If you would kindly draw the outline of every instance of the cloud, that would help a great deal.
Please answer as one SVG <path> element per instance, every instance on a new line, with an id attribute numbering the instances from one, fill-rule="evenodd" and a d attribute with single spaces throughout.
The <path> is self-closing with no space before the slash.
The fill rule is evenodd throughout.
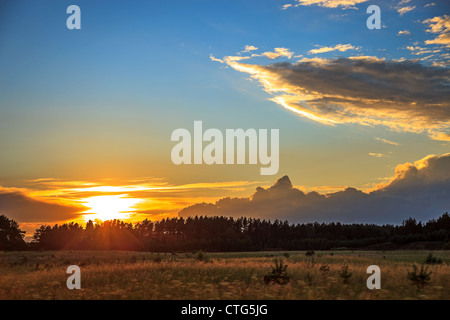
<path id="1" fill-rule="evenodd" d="M 442 188 L 437 194 L 441 194 L 444 192 L 449 190 L 450 184 L 450 153 L 441 156 L 429 155 L 413 163 L 406 163 L 398 165 L 395 170 L 395 174 L 390 181 L 377 187 L 378 191 L 394 193 L 397 195 L 410 195 L 415 192 L 427 194 L 427 191 Z M 450 199 L 447 195 L 446 197 L 450 202 Z"/>
<path id="2" fill-rule="evenodd" d="M 221 59 L 215 58 L 211 53 L 210 55 L 210 59 L 213 61 L 223 63 L 225 62 Z"/>
<path id="3" fill-rule="evenodd" d="M 364 125 L 383 125 L 397 130 L 418 133 L 426 133 L 433 139 L 450 141 L 449 129 L 450 121 L 450 91 L 449 82 L 450 70 L 431 66 L 426 66 L 416 61 L 387 61 L 374 57 L 360 57 L 325 59 L 315 57 L 310 59 L 303 58 L 296 63 L 282 62 L 266 65 L 248 64 L 225 57 L 226 63 L 237 71 L 246 73 L 260 82 L 264 90 L 272 95 L 272 101 L 301 116 L 323 124 L 332 125 L 347 123 L 356 123 Z"/>
<path id="4" fill-rule="evenodd" d="M 385 58 L 381 58 L 374 56 L 361 55 L 359 56 L 354 56 L 348 57 L 348 59 L 353 60 L 360 60 L 376 62 L 381 62 L 386 60 Z"/>
<path id="5" fill-rule="evenodd" d="M 413 164 L 408 163 L 397 166 L 395 174 L 388 183 L 381 185 L 374 191 L 366 192 L 351 188 L 325 195 L 314 192 L 306 193 L 294 187 L 287 175 L 281 178 L 270 188 L 257 187 L 255 192 L 249 198 L 223 198 L 214 203 L 199 203 L 185 208 L 179 212 L 179 216 L 212 215 L 239 217 L 243 216 L 274 220 L 277 219 L 288 220 L 293 223 L 338 221 L 345 223 L 359 222 L 384 224 L 388 223 L 397 224 L 409 217 L 425 220 L 437 217 L 450 209 L 450 155 L 446 154 L 439 157 L 432 155 L 418 161 Z"/>
<path id="6" fill-rule="evenodd" d="M 416 55 L 422 55 L 430 53 L 437 53 L 441 51 L 440 49 L 430 49 L 418 46 L 407 46 L 406 49 L 407 49 L 412 52 L 411 53 L 411 54 Z"/>
<path id="7" fill-rule="evenodd" d="M 294 54 L 295 53 L 286 48 L 274 48 L 274 51 L 270 52 L 265 52 L 261 54 L 253 54 L 252 57 L 258 57 L 263 56 L 268 58 L 272 60 L 281 57 L 286 57 L 290 59 Z"/>
<path id="8" fill-rule="evenodd" d="M 400 36 L 402 35 L 406 35 L 407 36 L 411 35 L 410 31 L 406 30 L 401 30 L 396 34 Z"/>
<path id="9" fill-rule="evenodd" d="M 396 142 L 391 141 L 384 139 L 376 137 L 375 139 L 381 142 L 392 145 L 399 146 L 400 144 Z"/>
<path id="10" fill-rule="evenodd" d="M 432 66 L 437 67 L 446 67 L 450 65 L 450 60 L 446 60 L 448 61 L 434 61 L 432 62 Z"/>
<path id="11" fill-rule="evenodd" d="M 381 153 L 369 153 L 369 155 L 374 157 L 379 158 L 385 157 L 385 155 Z"/>
<path id="12" fill-rule="evenodd" d="M 400 7 L 396 8 L 398 13 L 400 14 L 400 16 L 404 15 L 404 14 L 413 10 L 417 7 L 415 6 L 405 6 L 407 7 L 398 8 Z"/>
<path id="13" fill-rule="evenodd" d="M 316 5 L 321 7 L 334 8 L 342 7 L 344 9 L 356 9 L 355 5 L 361 3 L 367 2 L 369 0 L 297 0 L 298 4 L 295 5 L 298 6 L 307 6 Z"/>
<path id="14" fill-rule="evenodd" d="M 253 51 L 258 50 L 258 48 L 254 46 L 248 45 L 246 45 L 244 51 L 241 52 L 249 52 Z"/>
<path id="15" fill-rule="evenodd" d="M 292 4 L 284 4 L 281 9 L 281 10 L 285 10 L 289 8 L 290 7 L 292 7 Z"/>
<path id="16" fill-rule="evenodd" d="M 423 23 L 429 25 L 427 32 L 439 35 L 434 39 L 425 41 L 425 44 L 433 44 L 444 45 L 450 48 L 450 16 L 446 15 L 438 16 L 430 19 L 426 19 Z"/>
<path id="17" fill-rule="evenodd" d="M 344 52 L 348 50 L 358 50 L 360 49 L 356 47 L 351 45 L 352 44 L 339 44 L 333 47 L 322 47 L 317 49 L 313 49 L 308 52 L 310 54 L 324 53 L 326 52 L 337 51 Z"/>
<path id="18" fill-rule="evenodd" d="M 11 218 L 17 218 L 22 223 L 30 224 L 69 221 L 79 218 L 84 218 L 84 214 L 90 211 L 90 199 L 101 196 L 109 196 L 113 200 L 118 197 L 123 198 L 127 201 L 136 201 L 136 205 L 129 208 L 133 212 L 129 216 L 135 221 L 141 221 L 146 218 L 155 219 L 175 216 L 179 210 L 202 199 L 208 201 L 215 199 L 226 191 L 235 194 L 251 189 L 259 182 L 247 181 L 202 182 L 187 184 L 170 184 L 163 179 L 147 177 L 142 179 L 125 181 L 100 180 L 96 182 L 59 180 L 60 179 L 44 179 L 21 181 L 22 188 L 0 188 L 0 215 L 4 214 Z M 204 196 L 207 189 L 208 195 Z"/>
<path id="19" fill-rule="evenodd" d="M 0 188 L 0 214 L 20 222 L 56 222 L 76 219 L 82 211 L 86 209 L 85 207 L 45 201 L 40 199 L 31 197 L 22 192 L 18 191 Z"/>
<path id="20" fill-rule="evenodd" d="M 435 3 L 429 3 L 424 6 L 425 7 L 435 6 Z"/>

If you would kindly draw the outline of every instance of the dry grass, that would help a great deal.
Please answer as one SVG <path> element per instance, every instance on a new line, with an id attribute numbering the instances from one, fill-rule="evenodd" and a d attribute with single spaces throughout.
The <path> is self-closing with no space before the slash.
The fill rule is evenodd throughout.
<path id="1" fill-rule="evenodd" d="M 265 274 L 270 273 L 273 257 L 282 256 L 284 252 L 272 253 L 221 253 L 207 254 L 208 262 L 198 261 L 193 254 L 160 255 L 136 252 L 68 252 L 57 252 L 0 253 L 0 299 L 240 299 L 405 299 L 450 299 L 450 253 L 442 251 L 433 253 L 443 260 L 442 264 L 429 267 L 432 272 L 431 283 L 419 292 L 406 276 L 413 266 L 424 261 L 429 252 L 333 252 L 321 252 L 312 257 L 306 257 L 304 252 L 291 252 L 289 258 L 284 258 L 290 279 L 288 285 L 264 284 L 262 280 Z M 81 267 L 82 290 L 68 290 L 66 286 L 66 268 L 73 264 Z M 367 275 L 366 268 L 373 264 L 380 266 L 382 290 L 369 290 L 366 286 Z M 352 274 L 348 284 L 344 284 L 339 274 L 344 265 L 348 265 L 348 269 Z M 330 271 L 324 272 L 319 269 L 324 265 L 328 266 Z"/>

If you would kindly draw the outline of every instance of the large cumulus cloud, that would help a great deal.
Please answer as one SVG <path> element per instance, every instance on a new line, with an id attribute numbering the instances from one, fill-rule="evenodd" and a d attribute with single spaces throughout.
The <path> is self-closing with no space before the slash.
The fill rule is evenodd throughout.
<path id="1" fill-rule="evenodd" d="M 316 192 L 306 193 L 294 187 L 287 176 L 281 178 L 271 187 L 266 189 L 258 187 L 253 195 L 248 198 L 224 198 L 214 203 L 201 203 L 190 206 L 180 211 L 179 215 L 183 217 L 199 215 L 220 215 L 238 217 L 243 216 L 267 219 L 286 219 L 292 222 L 324 222 L 337 221 L 345 223 L 362 222 L 383 224 L 388 223 L 397 224 L 409 217 L 426 220 L 436 217 L 450 209 L 450 154 L 439 156 L 429 156 L 412 164 L 408 163 L 397 166 L 395 174 L 389 183 L 378 186 L 375 191 L 365 192 L 352 188 L 326 195 L 320 194 Z"/>

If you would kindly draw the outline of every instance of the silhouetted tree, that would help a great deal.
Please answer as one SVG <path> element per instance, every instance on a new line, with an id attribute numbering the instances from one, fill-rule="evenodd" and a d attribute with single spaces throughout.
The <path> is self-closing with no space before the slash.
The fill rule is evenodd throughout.
<path id="1" fill-rule="evenodd" d="M 0 218 L 0 250 L 3 251 L 22 250 L 26 249 L 27 245 L 24 239 L 25 232 L 19 229 L 19 224 L 15 221 L 7 218 L 6 216 L 2 215 Z"/>

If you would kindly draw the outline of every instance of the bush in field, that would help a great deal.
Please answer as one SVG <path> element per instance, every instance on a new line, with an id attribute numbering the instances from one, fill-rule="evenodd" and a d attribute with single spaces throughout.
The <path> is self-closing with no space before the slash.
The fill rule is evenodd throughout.
<path id="1" fill-rule="evenodd" d="M 283 254 L 286 259 L 287 257 L 287 260 L 290 256 L 290 254 L 286 252 L 286 253 Z"/>
<path id="2" fill-rule="evenodd" d="M 441 264 L 442 262 L 442 260 L 441 259 L 436 257 L 430 252 L 425 261 L 425 264 L 432 264 L 430 265 Z"/>
<path id="3" fill-rule="evenodd" d="M 274 259 L 274 264 L 275 265 L 271 266 L 272 270 L 271 273 L 268 274 L 263 277 L 263 280 L 265 284 L 271 284 L 269 283 L 279 284 L 283 285 L 288 283 L 290 280 L 290 278 L 287 273 L 287 265 L 284 265 L 283 258 L 278 258 L 280 259 Z"/>
<path id="4" fill-rule="evenodd" d="M 349 282 L 350 277 L 351 279 L 352 274 L 353 273 L 349 272 L 348 267 L 347 265 L 344 265 L 341 270 L 339 274 L 339 276 L 343 279 L 343 283 L 346 284 L 350 283 Z"/>
<path id="5" fill-rule="evenodd" d="M 198 251 L 195 255 L 195 259 L 202 262 L 209 262 L 209 258 L 206 255 L 201 249 L 200 251 Z"/>
<path id="6" fill-rule="evenodd" d="M 413 284 L 417 286 L 417 290 L 419 291 L 424 288 L 424 286 L 431 282 L 431 276 L 432 272 L 430 270 L 428 273 L 428 267 L 423 268 L 425 267 L 422 264 L 419 273 L 416 265 L 413 265 L 413 270 L 410 272 L 408 272 L 408 278 Z"/>
<path id="7" fill-rule="evenodd" d="M 308 251 L 304 254 L 307 256 L 310 256 L 311 257 L 315 255 L 315 252 L 312 250 Z"/>

